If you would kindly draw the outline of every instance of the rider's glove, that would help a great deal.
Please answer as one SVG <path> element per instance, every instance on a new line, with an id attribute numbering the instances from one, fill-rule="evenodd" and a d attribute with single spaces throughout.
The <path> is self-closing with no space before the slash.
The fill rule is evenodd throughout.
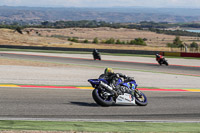
<path id="1" fill-rule="evenodd" d="M 116 77 L 119 78 L 120 77 L 119 74 L 116 74 Z"/>
<path id="2" fill-rule="evenodd" d="M 126 75 L 124 75 L 124 78 L 127 79 L 129 77 Z"/>

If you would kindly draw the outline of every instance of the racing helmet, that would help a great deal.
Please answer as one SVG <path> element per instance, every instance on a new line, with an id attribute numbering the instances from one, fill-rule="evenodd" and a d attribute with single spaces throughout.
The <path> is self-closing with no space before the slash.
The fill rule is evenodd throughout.
<path id="1" fill-rule="evenodd" d="M 111 68 L 106 68 L 104 72 L 104 74 L 107 74 L 114 73 L 113 69 Z"/>

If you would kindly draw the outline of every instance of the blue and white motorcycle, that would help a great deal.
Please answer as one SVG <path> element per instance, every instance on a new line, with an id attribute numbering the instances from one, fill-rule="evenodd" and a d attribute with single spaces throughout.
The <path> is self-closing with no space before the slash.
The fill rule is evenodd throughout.
<path id="1" fill-rule="evenodd" d="M 104 79 L 98 78 L 100 79 L 90 79 L 89 78 L 88 83 L 89 81 L 94 89 L 92 93 L 93 98 L 95 102 L 99 105 L 104 106 L 111 106 L 115 104 L 119 104 L 132 105 L 146 106 L 148 103 L 147 98 L 144 93 L 143 93 L 137 89 L 137 85 L 135 80 L 133 80 L 126 82 L 122 82 L 122 80 L 118 78 L 117 87 L 119 84 L 120 88 L 126 87 L 131 88 L 128 90 L 132 90 L 129 93 L 125 92 L 127 93 L 120 92 L 119 94 L 120 89 L 117 90 L 107 84 L 109 82 Z"/>

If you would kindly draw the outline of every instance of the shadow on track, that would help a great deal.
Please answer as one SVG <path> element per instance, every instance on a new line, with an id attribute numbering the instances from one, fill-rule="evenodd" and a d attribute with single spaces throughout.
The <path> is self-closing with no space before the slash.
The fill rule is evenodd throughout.
<path id="1" fill-rule="evenodd" d="M 103 107 L 95 103 L 91 103 L 81 102 L 70 102 L 70 103 L 75 105 L 82 106 L 95 107 Z M 116 106 L 138 106 L 136 105 L 125 105 L 119 104 L 115 104 L 109 107 Z"/>
<path id="2" fill-rule="evenodd" d="M 95 107 L 100 106 L 94 103 L 92 103 L 80 102 L 70 102 L 70 103 L 75 105 L 82 106 Z"/>

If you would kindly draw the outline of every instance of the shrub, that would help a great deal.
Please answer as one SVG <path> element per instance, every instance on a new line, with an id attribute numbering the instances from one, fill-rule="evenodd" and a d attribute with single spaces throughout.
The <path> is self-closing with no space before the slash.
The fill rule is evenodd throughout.
<path id="1" fill-rule="evenodd" d="M 98 38 L 97 37 L 93 39 L 93 43 L 98 44 L 99 42 Z"/>
<path id="2" fill-rule="evenodd" d="M 182 41 L 181 41 L 179 36 L 176 36 L 174 40 L 173 39 L 173 43 L 168 43 L 167 46 L 170 47 L 179 48 L 183 48 L 184 46 Z"/>
<path id="3" fill-rule="evenodd" d="M 134 40 L 132 40 L 128 43 L 130 44 L 137 45 L 141 45 L 146 46 L 147 45 L 145 41 L 141 38 L 137 38 Z"/>
<path id="4" fill-rule="evenodd" d="M 171 43 L 167 43 L 167 47 L 176 48 L 177 46 L 175 44 Z"/>
<path id="5" fill-rule="evenodd" d="M 198 50 L 198 44 L 196 42 L 192 42 L 190 45 L 191 48 L 197 48 Z"/>
<path id="6" fill-rule="evenodd" d="M 68 41 L 70 41 L 78 43 L 79 42 L 77 38 L 68 38 Z"/>
<path id="7" fill-rule="evenodd" d="M 22 29 L 19 27 L 17 27 L 16 30 L 18 33 L 23 34 Z"/>
<path id="8" fill-rule="evenodd" d="M 88 43 L 90 42 L 86 39 L 82 42 L 84 43 Z"/>
<path id="9" fill-rule="evenodd" d="M 115 39 L 113 38 L 111 38 L 107 40 L 104 42 L 107 44 L 115 44 Z"/>
<path id="10" fill-rule="evenodd" d="M 122 44 L 122 42 L 118 39 L 116 42 L 116 44 Z"/>

